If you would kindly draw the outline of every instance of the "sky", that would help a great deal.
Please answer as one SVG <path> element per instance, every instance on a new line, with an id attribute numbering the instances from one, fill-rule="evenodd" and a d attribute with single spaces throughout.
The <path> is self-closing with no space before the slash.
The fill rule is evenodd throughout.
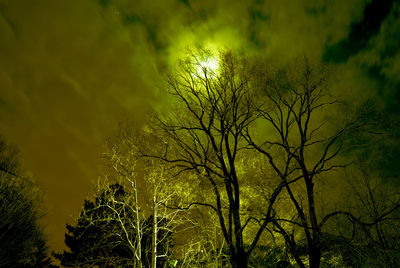
<path id="1" fill-rule="evenodd" d="M 380 112 L 385 114 L 386 124 L 392 129 L 384 141 L 371 145 L 366 154 L 373 158 L 385 176 L 390 177 L 400 171 L 396 164 L 400 159 L 399 123 L 400 119 L 400 1 L 380 0 L 268 0 L 235 1 L 229 0 L 84 0 L 0 0 L 0 133 L 6 141 L 19 147 L 22 165 L 31 173 L 41 188 L 45 199 L 47 229 L 51 249 L 58 251 L 64 248 L 65 223 L 72 223 L 79 214 L 84 198 L 88 196 L 96 179 L 101 175 L 101 158 L 106 138 L 114 133 L 121 121 L 141 122 L 149 106 L 160 111 L 168 108 L 168 102 L 160 89 L 162 72 L 174 65 L 187 49 L 199 45 L 232 50 L 249 55 L 262 55 L 275 62 L 285 63 L 305 54 L 334 66 L 335 76 L 333 87 L 352 102 L 371 100 Z"/>

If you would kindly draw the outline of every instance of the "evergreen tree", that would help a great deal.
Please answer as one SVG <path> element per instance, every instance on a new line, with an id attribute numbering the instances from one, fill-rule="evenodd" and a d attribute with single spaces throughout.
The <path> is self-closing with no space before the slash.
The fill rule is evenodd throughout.
<path id="1" fill-rule="evenodd" d="M 135 256 L 137 243 L 135 227 L 136 225 L 134 213 L 135 209 L 131 204 L 130 193 L 124 190 L 124 187 L 120 184 L 116 183 L 109 186 L 98 193 L 94 201 L 89 200 L 85 200 L 82 211 L 80 215 L 76 226 L 66 224 L 67 232 L 65 235 L 65 243 L 70 250 L 62 253 L 53 253 L 54 257 L 60 260 L 62 265 L 68 267 L 92 267 L 96 265 L 100 267 L 136 267 L 137 263 Z M 140 224 L 142 226 L 141 245 L 141 253 L 142 263 L 146 264 L 150 262 L 151 258 L 151 226 L 152 219 L 146 219 L 142 216 Z M 159 246 L 159 251 L 167 253 L 172 241 L 168 236 Z M 165 263 L 166 258 L 159 258 L 159 268 Z M 166 235 L 161 232 L 160 235 Z"/>

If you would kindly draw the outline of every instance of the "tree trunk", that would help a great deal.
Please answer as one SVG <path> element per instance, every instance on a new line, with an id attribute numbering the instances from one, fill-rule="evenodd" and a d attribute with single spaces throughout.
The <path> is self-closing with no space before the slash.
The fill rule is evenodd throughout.
<path id="1" fill-rule="evenodd" d="M 141 241 L 142 235 L 140 225 L 140 219 L 138 203 L 137 191 L 136 187 L 136 183 L 135 182 L 134 187 L 135 202 L 136 208 L 136 212 L 135 210 L 136 216 L 136 233 L 137 245 L 136 249 L 137 253 L 137 266 L 138 268 L 142 268 L 142 264 L 141 251 L 142 251 L 141 246 Z"/>
<path id="2" fill-rule="evenodd" d="M 152 249 L 151 251 L 152 255 L 151 268 L 156 268 L 157 252 L 157 227 L 158 229 L 157 222 L 157 204 L 155 188 L 154 186 L 153 199 L 153 219 L 152 238 Z"/>
<path id="3" fill-rule="evenodd" d="M 318 242 L 318 245 L 311 245 L 309 248 L 309 267 L 312 268 L 318 268 L 320 267 L 321 257 L 321 250 Z"/>
<path id="4" fill-rule="evenodd" d="M 321 259 L 321 247 L 320 236 L 321 232 L 318 224 L 315 206 L 314 191 L 314 184 L 311 177 L 310 178 L 307 171 L 303 171 L 305 179 L 307 191 L 308 203 L 309 214 L 312 230 L 312 235 L 311 244 L 308 245 L 309 256 L 309 260 L 310 268 L 319 268 Z"/>
<path id="5" fill-rule="evenodd" d="M 248 257 L 246 253 L 243 248 L 237 250 L 239 251 L 235 254 L 231 254 L 230 260 L 232 267 L 233 268 L 248 268 Z"/>

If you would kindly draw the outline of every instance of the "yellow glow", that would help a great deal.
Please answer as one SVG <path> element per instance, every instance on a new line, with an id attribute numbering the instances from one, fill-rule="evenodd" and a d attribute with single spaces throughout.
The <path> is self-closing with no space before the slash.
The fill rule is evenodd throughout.
<path id="1" fill-rule="evenodd" d="M 215 57 L 209 57 L 199 62 L 197 68 L 197 74 L 202 77 L 209 76 L 215 76 L 219 67 L 219 62 L 217 58 Z"/>

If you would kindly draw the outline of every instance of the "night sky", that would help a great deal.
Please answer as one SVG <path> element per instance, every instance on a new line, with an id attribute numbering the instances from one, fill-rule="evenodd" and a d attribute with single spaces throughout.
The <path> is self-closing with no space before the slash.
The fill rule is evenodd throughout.
<path id="1" fill-rule="evenodd" d="M 36 180 L 44 192 L 47 226 L 51 248 L 57 251 L 63 248 L 65 223 L 72 223 L 80 211 L 83 200 L 89 194 L 95 180 L 101 175 L 101 154 L 104 150 L 105 139 L 115 131 L 120 121 L 128 120 L 138 123 L 150 106 L 158 110 L 168 109 L 168 103 L 160 88 L 160 74 L 182 56 L 186 48 L 201 45 L 222 49 L 229 49 L 250 55 L 263 55 L 275 62 L 284 63 L 305 54 L 331 64 L 336 72 L 335 81 L 331 86 L 349 100 L 356 103 L 370 99 L 386 116 L 391 131 L 384 142 L 372 144 L 366 154 L 375 160 L 377 166 L 387 178 L 399 173 L 399 154 L 400 90 L 400 2 L 384 0 L 339 0 L 335 1 L 317 0 L 262 1 L 164 0 L 143 1 L 135 0 L 0 0 L 0 133 L 6 141 L 15 145 L 20 149 L 22 164 Z"/>

